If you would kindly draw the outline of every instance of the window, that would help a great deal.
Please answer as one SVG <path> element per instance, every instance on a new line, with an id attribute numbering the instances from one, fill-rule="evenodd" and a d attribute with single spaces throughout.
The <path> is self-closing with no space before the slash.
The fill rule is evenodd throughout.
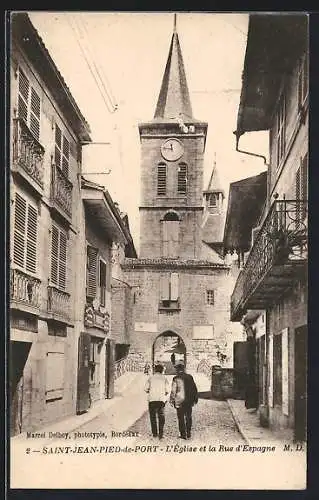
<path id="1" fill-rule="evenodd" d="M 308 95 L 309 87 L 308 79 L 309 67 L 309 56 L 307 52 L 306 54 L 304 54 L 300 61 L 298 76 L 298 104 L 300 109 L 303 106 Z"/>
<path id="2" fill-rule="evenodd" d="M 66 290 L 66 280 L 67 258 L 67 235 L 62 229 L 55 225 L 52 225 L 51 253 L 51 283 L 55 285 L 62 290 Z"/>
<path id="3" fill-rule="evenodd" d="M 157 195 L 166 195 L 166 181 L 167 173 L 166 164 L 162 163 L 158 165 L 157 174 Z"/>
<path id="4" fill-rule="evenodd" d="M 69 168 L 70 144 L 66 137 L 62 133 L 60 129 L 56 123 L 55 128 L 55 165 L 59 167 L 65 175 L 68 178 Z"/>
<path id="5" fill-rule="evenodd" d="M 210 290 L 206 290 L 206 304 L 209 305 L 214 305 L 215 297 L 215 291 L 211 289 Z"/>
<path id="6" fill-rule="evenodd" d="M 38 220 L 38 213 L 37 208 L 27 201 L 28 200 L 16 192 L 15 200 L 14 221 L 13 254 L 13 259 L 14 263 L 26 271 L 35 274 L 37 269 L 37 242 Z"/>
<path id="7" fill-rule="evenodd" d="M 177 187 L 178 193 L 182 194 L 186 194 L 187 190 L 187 165 L 184 163 L 180 163 L 178 167 L 178 176 Z"/>
<path id="8" fill-rule="evenodd" d="M 277 168 L 278 168 L 284 156 L 285 152 L 285 146 L 286 148 L 285 141 L 286 126 L 285 113 L 285 97 L 283 92 L 280 99 L 278 104 L 277 121 Z"/>
<path id="9" fill-rule="evenodd" d="M 18 95 L 18 116 L 23 119 L 29 128 L 36 139 L 39 140 L 40 134 L 40 124 L 41 102 L 40 97 L 33 87 L 31 87 L 29 81 L 20 68 L 19 72 Z"/>
<path id="10" fill-rule="evenodd" d="M 209 197 L 209 206 L 212 207 L 216 207 L 217 205 L 217 195 L 215 194 L 210 194 Z"/>
<path id="11" fill-rule="evenodd" d="M 179 251 L 179 227 L 180 221 L 179 217 L 177 213 L 173 211 L 166 213 L 162 222 L 163 235 L 162 233 L 163 241 L 163 257 L 177 258 Z"/>
<path id="12" fill-rule="evenodd" d="M 47 352 L 46 367 L 46 402 L 54 401 L 63 398 L 64 380 L 64 369 L 65 365 L 64 352 Z"/>
<path id="13" fill-rule="evenodd" d="M 96 298 L 97 288 L 97 279 L 96 281 L 97 273 L 97 260 L 98 250 L 88 244 L 87 249 L 87 263 L 86 286 L 86 296 L 92 299 Z"/>
<path id="14" fill-rule="evenodd" d="M 179 309 L 179 273 L 171 273 L 166 275 L 161 276 L 161 301 L 160 305 L 162 308 L 173 309 Z"/>
<path id="15" fill-rule="evenodd" d="M 105 306 L 106 294 L 106 263 L 101 259 L 99 259 L 99 284 L 100 298 L 99 296 L 100 301 L 100 305 L 103 307 Z"/>

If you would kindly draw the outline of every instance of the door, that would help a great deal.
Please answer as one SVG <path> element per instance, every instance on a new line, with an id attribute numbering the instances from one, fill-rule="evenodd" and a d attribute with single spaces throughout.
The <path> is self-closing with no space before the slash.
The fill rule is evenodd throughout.
<path id="1" fill-rule="evenodd" d="M 90 382 L 90 370 L 89 366 L 90 346 L 90 334 L 82 332 L 79 337 L 78 352 L 78 373 L 77 396 L 77 414 L 83 413 L 89 409 L 91 403 L 90 398 L 89 386 Z"/>
<path id="2" fill-rule="evenodd" d="M 11 341 L 10 346 L 10 368 L 9 366 L 10 374 L 9 380 L 10 388 L 10 435 L 12 436 L 21 433 L 23 429 L 23 373 L 30 349 L 32 344 L 31 343 Z"/>
<path id="3" fill-rule="evenodd" d="M 307 325 L 302 325 L 304 326 L 295 329 L 295 350 L 294 354 L 295 358 L 295 390 L 294 413 L 294 419 L 295 423 L 294 428 L 294 437 L 295 441 L 306 441 L 307 413 Z"/>
<path id="4" fill-rule="evenodd" d="M 114 394 L 115 369 L 115 341 L 109 338 L 106 343 L 106 350 L 105 371 L 106 369 L 105 376 L 105 392 L 106 398 L 110 399 L 113 398 Z"/>

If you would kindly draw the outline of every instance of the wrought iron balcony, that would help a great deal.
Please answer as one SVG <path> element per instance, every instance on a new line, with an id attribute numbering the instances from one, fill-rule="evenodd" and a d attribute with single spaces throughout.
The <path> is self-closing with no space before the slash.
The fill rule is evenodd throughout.
<path id="1" fill-rule="evenodd" d="M 68 321 L 70 320 L 70 294 L 57 288 L 51 285 L 48 288 L 48 294 L 47 311 L 52 315 L 53 319 Z"/>
<path id="2" fill-rule="evenodd" d="M 87 327 L 92 327 L 103 330 L 105 334 L 109 333 L 110 327 L 110 316 L 107 311 L 103 312 L 99 311 L 100 310 L 95 309 L 91 303 L 86 303 L 84 311 L 84 325 Z"/>
<path id="3" fill-rule="evenodd" d="M 17 309 L 21 309 L 33 312 L 40 308 L 40 288 L 41 280 L 30 275 L 24 272 L 17 269 L 10 269 L 10 288 L 11 308 Z"/>
<path id="4" fill-rule="evenodd" d="M 307 232 L 307 202 L 296 200 L 277 200 L 273 204 L 262 225 L 256 238 L 245 265 L 238 276 L 231 299 L 231 317 L 232 321 L 240 320 L 246 309 L 266 309 L 269 305 L 283 296 L 285 292 L 291 288 L 293 280 L 299 268 L 304 268 L 308 255 Z"/>
<path id="5" fill-rule="evenodd" d="M 43 164 L 44 160 L 44 153 L 45 151 L 43 147 L 33 135 L 25 123 L 23 119 L 19 118 L 14 118 L 13 141 L 13 161 L 12 170 L 26 174 L 28 179 L 32 179 L 42 190 L 43 186 L 43 180 L 44 168 Z"/>
<path id="6" fill-rule="evenodd" d="M 62 210 L 62 215 L 66 215 L 68 220 L 70 220 L 72 216 L 72 191 L 73 187 L 72 183 L 66 176 L 61 169 L 54 164 L 51 164 L 51 204 L 55 207 L 60 211 Z"/>

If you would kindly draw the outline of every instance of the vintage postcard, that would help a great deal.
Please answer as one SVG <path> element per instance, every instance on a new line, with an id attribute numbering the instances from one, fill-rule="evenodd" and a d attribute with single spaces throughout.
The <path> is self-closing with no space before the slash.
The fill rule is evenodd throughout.
<path id="1" fill-rule="evenodd" d="M 131 12 L 10 11 L 9 89 L 10 177 L 10 340 L 9 344 L 10 488 L 157 489 L 243 489 L 298 490 L 306 488 L 307 405 L 308 121 L 308 17 L 305 13 Z"/>

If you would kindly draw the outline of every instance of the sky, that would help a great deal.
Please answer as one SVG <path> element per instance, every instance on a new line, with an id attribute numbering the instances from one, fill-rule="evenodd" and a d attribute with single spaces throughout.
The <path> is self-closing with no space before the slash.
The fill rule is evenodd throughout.
<path id="1" fill-rule="evenodd" d="M 92 142 L 108 143 L 101 145 L 95 144 L 84 146 L 82 172 L 89 179 L 105 186 L 122 211 L 128 213 L 131 230 L 137 251 L 139 247 L 140 159 L 140 148 L 138 123 L 147 121 L 153 118 L 168 54 L 173 28 L 173 12 L 53 12 L 31 12 L 29 15 L 72 93 L 80 109 L 90 126 Z M 204 189 L 208 183 L 215 157 L 220 179 L 227 195 L 230 183 L 266 170 L 262 160 L 236 152 L 234 131 L 236 126 L 248 25 L 248 15 L 240 13 L 184 13 L 177 13 L 177 27 L 184 61 L 194 118 L 209 122 L 204 165 Z M 264 131 L 244 135 L 240 142 L 240 148 L 266 155 L 268 151 L 268 135 Z M 93 70 L 97 68 L 106 89 L 117 109 L 110 105 L 108 100 L 102 97 L 98 87 L 99 77 L 92 75 L 88 62 Z M 106 175 L 94 174 L 97 172 L 110 172 Z"/>

